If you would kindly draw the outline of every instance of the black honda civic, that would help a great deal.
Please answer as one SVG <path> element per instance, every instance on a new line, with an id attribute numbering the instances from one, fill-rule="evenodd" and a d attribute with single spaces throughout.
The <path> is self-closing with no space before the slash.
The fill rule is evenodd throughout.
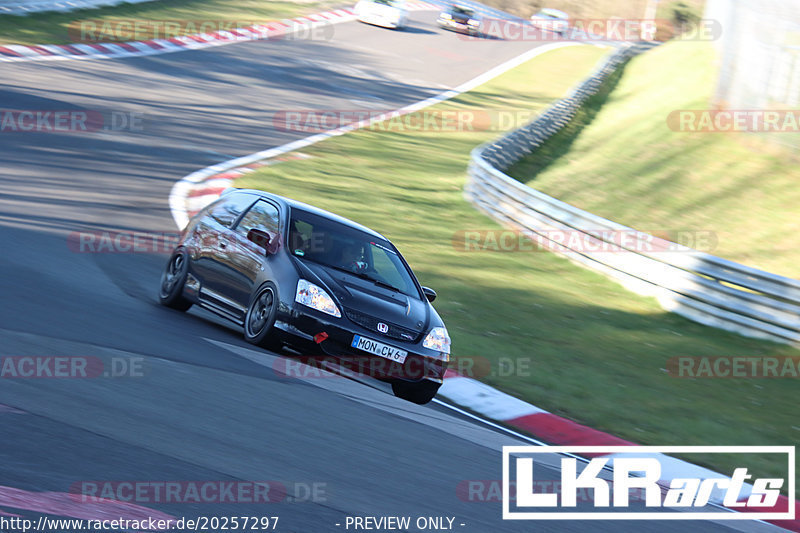
<path id="1" fill-rule="evenodd" d="M 159 297 L 161 304 L 183 311 L 196 304 L 242 326 L 246 341 L 274 350 L 284 348 L 308 362 L 331 359 L 391 383 L 395 395 L 421 405 L 432 400 L 441 385 L 450 355 L 450 339 L 444 324 L 431 303 L 437 295 L 432 289 L 421 286 L 403 257 L 388 239 L 365 227 L 335 214 L 283 197 L 256 190 L 229 189 L 190 220 L 171 255 L 161 279 Z"/>

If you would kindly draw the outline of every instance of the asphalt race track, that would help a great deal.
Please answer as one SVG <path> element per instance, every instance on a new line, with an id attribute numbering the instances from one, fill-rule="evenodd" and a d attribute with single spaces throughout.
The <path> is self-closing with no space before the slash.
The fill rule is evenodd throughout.
<path id="1" fill-rule="evenodd" d="M 0 132 L 0 348 L 1 356 L 86 356 L 105 365 L 135 364 L 136 375 L 89 379 L 0 379 L 0 515 L 89 517 L 89 506 L 69 505 L 59 498 L 81 481 L 272 480 L 286 488 L 289 496 L 274 504 L 136 502 L 175 517 L 264 515 L 280 517 L 277 531 L 304 533 L 344 532 L 346 516 L 455 516 L 454 529 L 465 532 L 536 531 L 764 531 L 778 528 L 756 523 L 645 522 L 502 522 L 499 503 L 467 501 L 457 489 L 466 480 L 499 480 L 501 475 L 500 446 L 524 443 L 436 405 L 420 407 L 395 399 L 383 388 L 345 379 L 288 379 L 272 370 L 272 357 L 245 344 L 239 331 L 201 312 L 179 313 L 158 306 L 156 294 L 164 253 L 78 253 L 67 244 L 74 232 L 121 231 L 175 232 L 166 199 L 175 180 L 201 167 L 307 136 L 275 129 L 271 121 L 274 111 L 297 109 L 393 109 L 449 89 L 530 48 L 532 43 L 465 40 L 436 28 L 434 12 L 411 12 L 411 27 L 402 33 L 354 23 L 337 24 L 330 40 L 285 40 L 242 43 L 203 50 L 129 59 L 1 64 L 0 101 L 4 110 L 87 110 L 143 114 L 142 131 L 74 133 Z M 22 504 L 8 505 L 10 488 L 25 491 Z"/>

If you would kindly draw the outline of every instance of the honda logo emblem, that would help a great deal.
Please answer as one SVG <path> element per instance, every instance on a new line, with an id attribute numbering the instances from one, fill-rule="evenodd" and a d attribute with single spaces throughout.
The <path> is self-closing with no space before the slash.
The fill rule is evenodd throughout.
<path id="1" fill-rule="evenodd" d="M 382 333 L 387 333 L 389 329 L 388 325 L 384 323 L 380 322 L 377 325 L 377 330 Z"/>

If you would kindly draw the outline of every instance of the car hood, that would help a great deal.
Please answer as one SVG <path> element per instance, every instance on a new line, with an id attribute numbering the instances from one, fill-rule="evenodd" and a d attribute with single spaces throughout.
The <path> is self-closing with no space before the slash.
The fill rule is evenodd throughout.
<path id="1" fill-rule="evenodd" d="M 404 9 L 399 7 L 381 4 L 371 3 L 364 8 L 364 12 L 378 16 L 387 17 L 399 17 L 404 13 Z"/>
<path id="2" fill-rule="evenodd" d="M 369 329 L 375 329 L 379 321 L 414 333 L 415 338 L 428 329 L 433 312 L 429 302 L 408 296 L 400 292 L 377 286 L 372 282 L 320 264 L 295 258 L 304 274 L 311 281 L 322 285 L 338 302 L 349 319 Z M 413 340 L 404 336 L 403 340 Z"/>

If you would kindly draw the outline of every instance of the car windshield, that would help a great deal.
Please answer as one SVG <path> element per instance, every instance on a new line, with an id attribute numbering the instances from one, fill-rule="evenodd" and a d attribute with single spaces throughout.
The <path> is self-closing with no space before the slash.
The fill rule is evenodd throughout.
<path id="1" fill-rule="evenodd" d="M 456 15 L 462 15 L 466 16 L 471 17 L 475 14 L 472 10 L 462 7 L 458 6 L 454 6 L 452 9 L 452 13 Z"/>
<path id="2" fill-rule="evenodd" d="M 404 1 L 400 0 L 374 0 L 372 1 L 376 4 L 385 5 L 395 7 L 402 7 Z"/>
<path id="3" fill-rule="evenodd" d="M 289 251 L 294 256 L 315 262 L 348 274 L 371 282 L 378 286 L 420 299 L 419 292 L 410 272 L 391 243 L 359 230 L 331 219 L 298 209 L 293 209 L 289 228 L 288 243 Z"/>

